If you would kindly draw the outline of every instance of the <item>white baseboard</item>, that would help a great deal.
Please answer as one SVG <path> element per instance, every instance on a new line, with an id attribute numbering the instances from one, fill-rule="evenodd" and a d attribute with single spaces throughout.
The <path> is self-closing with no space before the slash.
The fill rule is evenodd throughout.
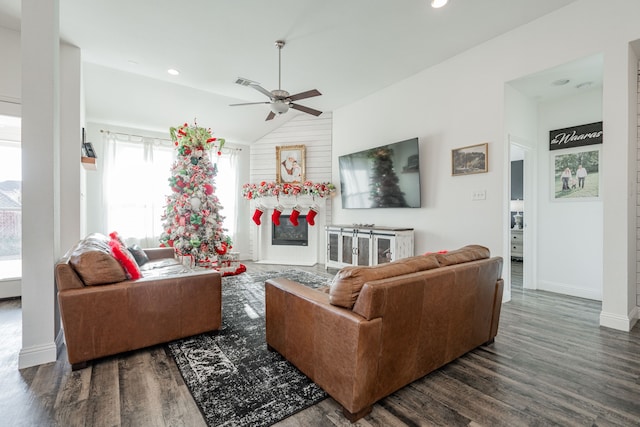
<path id="1" fill-rule="evenodd" d="M 8 279 L 0 281 L 0 299 L 8 298 L 21 297 L 21 279 Z"/>
<path id="2" fill-rule="evenodd" d="M 18 368 L 22 369 L 56 361 L 57 359 L 57 349 L 55 341 L 50 343 L 26 348 L 23 347 L 20 351 L 18 362 Z"/>
<path id="3" fill-rule="evenodd" d="M 600 301 L 602 301 L 602 295 L 601 291 L 590 289 L 579 288 L 563 283 L 539 280 L 536 289 L 551 292 L 582 298 L 590 299 Z"/>
<path id="4" fill-rule="evenodd" d="M 622 316 L 615 314 L 611 313 L 601 312 L 600 317 L 600 326 L 606 327 L 622 331 L 629 332 L 633 327 L 637 321 L 639 316 L 638 307 L 635 307 L 632 311 L 628 316 Z"/>

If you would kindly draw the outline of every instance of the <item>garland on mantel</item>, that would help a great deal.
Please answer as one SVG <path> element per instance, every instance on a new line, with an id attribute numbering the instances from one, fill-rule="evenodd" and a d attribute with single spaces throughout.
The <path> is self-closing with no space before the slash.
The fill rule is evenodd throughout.
<path id="1" fill-rule="evenodd" d="M 243 185 L 242 191 L 243 197 L 248 200 L 257 199 L 263 197 L 295 196 L 302 195 L 310 195 L 314 197 L 328 197 L 334 193 L 336 189 L 334 185 L 328 182 L 320 183 L 314 183 L 310 181 L 306 181 L 302 184 L 280 183 L 262 181 L 258 184 L 252 184 L 248 183 Z"/>

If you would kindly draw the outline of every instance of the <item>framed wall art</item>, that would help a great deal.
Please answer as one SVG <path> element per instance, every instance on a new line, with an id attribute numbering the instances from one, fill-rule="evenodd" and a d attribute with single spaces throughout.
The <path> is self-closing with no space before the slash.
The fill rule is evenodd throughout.
<path id="1" fill-rule="evenodd" d="M 489 172 L 488 171 L 488 143 L 483 143 L 481 144 L 463 147 L 452 150 L 452 176 L 457 176 Z"/>
<path id="2" fill-rule="evenodd" d="M 291 146 L 276 146 L 276 179 L 277 183 L 303 183 L 305 180 L 305 145 L 293 145 Z"/>
<path id="3" fill-rule="evenodd" d="M 563 151 L 559 153 L 555 152 L 551 152 L 551 165 L 550 169 L 553 175 L 550 180 L 552 184 L 551 195 L 552 193 L 552 200 L 560 201 L 561 200 L 579 200 L 583 201 L 596 200 L 600 198 L 600 162 L 601 152 L 600 148 L 587 147 L 587 148 L 572 150 L 571 152 Z"/>

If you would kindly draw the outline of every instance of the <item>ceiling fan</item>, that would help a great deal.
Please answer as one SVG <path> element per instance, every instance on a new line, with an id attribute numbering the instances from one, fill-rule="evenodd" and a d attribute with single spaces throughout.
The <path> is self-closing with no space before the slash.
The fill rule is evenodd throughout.
<path id="1" fill-rule="evenodd" d="M 278 89 L 269 91 L 264 88 L 257 82 L 245 78 L 239 77 L 235 83 L 244 86 L 248 86 L 262 93 L 268 97 L 270 101 L 233 104 L 229 106 L 239 106 L 261 104 L 270 104 L 271 111 L 266 118 L 266 121 L 271 120 L 278 114 L 282 114 L 287 112 L 291 108 L 316 116 L 322 115 L 322 111 L 293 103 L 296 101 L 322 95 L 319 91 L 315 89 L 291 95 L 286 91 L 281 89 L 281 51 L 285 44 L 284 40 L 277 40 L 275 44 L 278 49 L 279 62 Z"/>

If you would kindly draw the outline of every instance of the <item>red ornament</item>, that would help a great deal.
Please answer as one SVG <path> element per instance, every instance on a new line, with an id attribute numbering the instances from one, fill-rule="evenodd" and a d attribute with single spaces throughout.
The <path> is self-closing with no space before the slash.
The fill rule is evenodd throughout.
<path id="1" fill-rule="evenodd" d="M 227 244 L 224 242 L 221 243 L 221 248 L 216 248 L 216 253 L 220 255 L 225 255 L 227 251 Z"/>
<path id="2" fill-rule="evenodd" d="M 212 185 L 210 184 L 206 184 L 204 185 L 205 193 L 206 195 L 210 195 L 213 194 L 214 189 Z"/>

